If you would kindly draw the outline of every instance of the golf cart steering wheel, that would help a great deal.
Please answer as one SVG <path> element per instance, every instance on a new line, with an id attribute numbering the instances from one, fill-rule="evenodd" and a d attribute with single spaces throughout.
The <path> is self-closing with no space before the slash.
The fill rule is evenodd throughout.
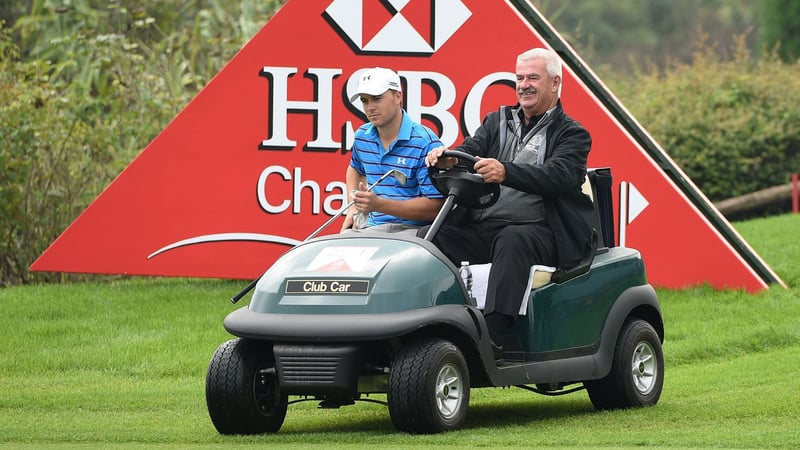
<path id="1" fill-rule="evenodd" d="M 485 183 L 481 175 L 477 174 L 474 169 L 474 165 L 479 159 L 467 153 L 459 151 L 446 150 L 440 158 L 455 157 L 459 159 L 459 164 L 449 169 L 441 169 L 434 167 L 428 167 L 429 175 L 433 184 L 442 195 L 448 196 L 453 195 L 457 204 L 463 207 L 474 209 L 482 209 L 491 206 L 499 199 L 500 191 L 500 185 L 495 183 Z"/>

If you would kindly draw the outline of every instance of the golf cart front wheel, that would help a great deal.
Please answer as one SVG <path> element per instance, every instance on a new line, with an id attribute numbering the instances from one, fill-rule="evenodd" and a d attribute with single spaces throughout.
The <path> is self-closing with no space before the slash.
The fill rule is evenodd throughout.
<path id="1" fill-rule="evenodd" d="M 391 420 L 398 430 L 414 434 L 430 434 L 453 430 L 459 428 L 465 420 L 469 403 L 470 389 L 469 373 L 462 352 L 453 344 L 442 339 L 428 338 L 412 342 L 404 347 L 394 360 L 389 377 L 388 403 Z"/>
<path id="2" fill-rule="evenodd" d="M 219 433 L 227 435 L 236 434 L 260 434 L 278 431 L 282 425 L 287 411 L 288 396 L 280 392 L 271 346 L 267 343 L 252 340 L 234 339 L 221 344 L 214 353 L 208 368 L 206 380 L 206 397 L 209 414 L 213 424 Z"/>
<path id="3" fill-rule="evenodd" d="M 657 333 L 649 323 L 640 319 L 625 321 L 616 345 L 611 371 L 605 378 L 585 383 L 592 404 L 599 410 L 621 409 L 633 407 L 648 406 L 656 404 L 661 394 L 664 378 L 664 363 L 661 342 Z"/>

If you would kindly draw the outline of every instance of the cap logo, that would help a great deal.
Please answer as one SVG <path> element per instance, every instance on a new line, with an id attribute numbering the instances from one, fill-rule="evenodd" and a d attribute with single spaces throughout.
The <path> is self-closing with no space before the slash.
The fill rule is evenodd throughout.
<path id="1" fill-rule="evenodd" d="M 325 10 L 323 15 L 358 53 L 367 54 L 416 54 L 431 55 L 441 48 L 445 43 L 466 21 L 473 13 L 459 0 L 388 0 L 384 1 L 366 0 L 333 0 Z"/>

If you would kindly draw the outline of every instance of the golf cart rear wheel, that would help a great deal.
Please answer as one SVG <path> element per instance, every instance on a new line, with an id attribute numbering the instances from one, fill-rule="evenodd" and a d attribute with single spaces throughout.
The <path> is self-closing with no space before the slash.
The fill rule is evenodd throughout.
<path id="1" fill-rule="evenodd" d="M 398 430 L 414 434 L 429 434 L 453 430 L 459 428 L 465 420 L 469 403 L 470 389 L 469 374 L 465 360 L 460 350 L 453 343 L 433 337 L 411 342 L 405 346 L 395 358 L 389 375 L 387 400 L 391 419 Z"/>
<path id="2" fill-rule="evenodd" d="M 620 409 L 653 405 L 657 403 L 663 387 L 664 367 L 663 355 L 659 336 L 649 323 L 640 319 L 626 321 L 618 338 L 611 370 L 605 378 L 585 383 L 591 402 L 597 410 Z"/>
<path id="3" fill-rule="evenodd" d="M 271 345 L 263 342 L 241 339 L 233 339 L 220 345 L 214 354 L 208 368 L 206 380 L 206 397 L 209 414 L 216 429 L 222 434 L 257 434 L 277 432 L 283 424 L 287 410 L 288 396 L 280 393 Z"/>

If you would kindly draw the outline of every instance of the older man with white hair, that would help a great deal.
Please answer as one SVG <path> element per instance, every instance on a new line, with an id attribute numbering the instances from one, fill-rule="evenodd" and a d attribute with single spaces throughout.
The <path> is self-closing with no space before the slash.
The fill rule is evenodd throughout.
<path id="1" fill-rule="evenodd" d="M 580 124 L 564 113 L 560 99 L 562 80 L 561 60 L 557 54 L 547 49 L 535 48 L 518 55 L 516 62 L 516 82 L 517 104 L 503 107 L 487 115 L 475 133 L 455 149 L 480 158 L 473 168 L 488 183 L 501 184 L 499 200 L 488 208 L 471 211 L 468 218 L 459 223 L 444 223 L 432 241 L 456 264 L 465 261 L 475 264 L 491 263 L 487 288 L 484 314 L 498 362 L 502 361 L 502 353 L 506 333 L 515 323 L 526 289 L 532 265 L 554 266 L 566 270 L 574 268 L 593 251 L 593 203 L 581 190 L 587 171 L 587 160 L 591 145 L 590 135 Z M 443 147 L 427 153 L 426 165 L 442 168 L 452 167 L 456 162 L 456 158 L 442 158 Z"/>

